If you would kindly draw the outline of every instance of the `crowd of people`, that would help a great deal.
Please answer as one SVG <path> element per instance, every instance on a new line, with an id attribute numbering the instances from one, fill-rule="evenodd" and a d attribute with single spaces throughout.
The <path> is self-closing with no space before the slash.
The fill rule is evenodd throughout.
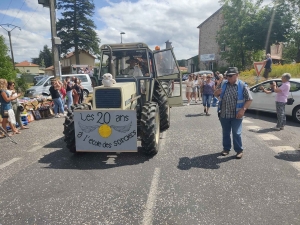
<path id="1" fill-rule="evenodd" d="M 78 72 L 78 73 L 83 74 L 87 74 L 91 77 L 93 77 L 94 71 L 93 67 L 91 66 L 85 68 L 81 67 Z M 75 67 L 72 69 L 76 70 L 78 68 Z"/>
<path id="2" fill-rule="evenodd" d="M 64 106 L 67 105 L 67 109 L 71 110 L 71 105 L 76 105 L 82 103 L 84 100 L 83 90 L 83 86 L 81 84 L 81 80 L 76 77 L 71 77 L 67 76 L 63 82 L 58 79 L 55 79 L 51 80 L 51 86 L 49 89 L 54 105 L 54 113 L 56 118 L 58 118 L 62 116 L 64 116 Z"/>
<path id="3" fill-rule="evenodd" d="M 5 137 L 4 131 L 10 136 L 17 134 L 21 134 L 21 130 L 30 129 L 21 122 L 22 105 L 20 104 L 18 99 L 22 94 L 15 89 L 15 83 L 11 81 L 7 81 L 6 79 L 0 79 L 0 93 L 1 113 L 2 123 L 2 128 L 0 132 L 0 138 Z M 81 80 L 75 77 L 67 77 L 63 82 L 58 79 L 51 80 L 51 86 L 49 90 L 54 105 L 53 109 L 54 111 L 55 119 L 65 115 L 65 104 L 67 109 L 71 110 L 71 105 L 79 104 L 84 101 L 83 88 L 81 84 Z M 7 125 L 8 124 L 12 132 L 8 134 Z"/>
<path id="4" fill-rule="evenodd" d="M 3 130 L 7 132 L 7 125 L 8 123 L 10 127 L 12 132 L 7 135 L 11 136 L 17 134 L 21 134 L 21 130 L 29 129 L 28 128 L 28 127 L 23 125 L 20 115 L 21 115 L 21 110 L 18 99 L 21 95 L 15 88 L 15 83 L 11 81 L 8 82 L 6 79 L 0 79 L 0 98 L 1 108 L 2 126 Z M 5 134 L 2 132 L 0 132 L 0 137 L 5 137 Z M 18 123 L 18 128 L 17 126 Z"/>
<path id="5" fill-rule="evenodd" d="M 213 74 L 199 74 L 197 75 L 193 73 L 189 75 L 187 80 L 183 82 L 186 86 L 186 91 L 187 105 L 190 105 L 191 101 L 193 101 L 193 97 L 196 104 L 198 101 L 202 101 L 202 102 L 204 109 L 204 113 L 208 116 L 210 116 L 209 110 L 211 106 L 212 101 L 213 102 L 213 106 L 216 106 L 218 100 L 213 97 L 215 89 L 220 86 L 224 79 L 226 80 L 227 78 L 217 71 L 213 77 Z"/>

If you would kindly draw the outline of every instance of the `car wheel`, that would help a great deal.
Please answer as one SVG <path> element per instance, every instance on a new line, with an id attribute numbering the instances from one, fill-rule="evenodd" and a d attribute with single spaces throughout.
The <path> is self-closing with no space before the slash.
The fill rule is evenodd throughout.
<path id="1" fill-rule="evenodd" d="M 293 110 L 293 115 L 292 113 L 293 118 L 296 122 L 300 123 L 300 105 L 296 106 Z"/>

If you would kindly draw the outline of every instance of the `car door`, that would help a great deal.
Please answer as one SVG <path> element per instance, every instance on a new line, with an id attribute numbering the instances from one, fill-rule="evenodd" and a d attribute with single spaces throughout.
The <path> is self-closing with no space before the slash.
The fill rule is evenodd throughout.
<path id="1" fill-rule="evenodd" d="M 250 108 L 253 109 L 265 111 L 269 111 L 270 110 L 268 105 L 270 101 L 274 104 L 273 105 L 274 107 L 275 98 L 275 93 L 267 94 L 262 91 L 264 90 L 261 90 L 262 87 L 266 89 L 270 89 L 271 85 L 270 82 L 272 81 L 265 81 L 255 86 L 250 89 L 253 100 L 251 104 Z M 274 97 L 274 100 L 271 99 L 273 99 Z"/>
<path id="2" fill-rule="evenodd" d="M 162 50 L 153 52 L 154 60 L 154 67 L 155 77 L 160 83 L 163 82 L 167 82 L 172 84 L 172 89 L 175 89 L 174 90 L 171 95 L 168 95 L 168 102 L 170 106 L 182 106 L 183 102 L 182 97 L 182 82 L 181 75 L 178 64 L 172 49 L 164 49 L 166 50 Z M 180 80 L 179 81 L 178 83 L 173 82 L 176 80 Z"/>

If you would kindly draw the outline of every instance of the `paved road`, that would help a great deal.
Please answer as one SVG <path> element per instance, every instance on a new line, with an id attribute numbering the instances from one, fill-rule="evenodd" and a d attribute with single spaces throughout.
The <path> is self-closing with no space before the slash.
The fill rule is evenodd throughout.
<path id="1" fill-rule="evenodd" d="M 171 128 L 161 136 L 159 153 L 152 158 L 146 157 L 139 153 L 123 153 L 119 154 L 91 153 L 75 155 L 68 152 L 64 145 L 62 135 L 62 118 L 36 121 L 30 124 L 30 129 L 14 137 L 19 144 L 13 144 L 7 139 L 0 139 L 0 224 L 104 224 L 180 224 L 300 224 L 300 196 L 299 192 L 300 182 L 299 125 L 289 120 L 285 131 L 272 131 L 268 128 L 273 126 L 276 119 L 273 114 L 258 114 L 254 112 L 247 112 L 244 122 L 243 137 L 245 152 L 243 159 L 235 160 L 233 152 L 227 157 L 222 157 L 218 154 L 221 150 L 221 129 L 214 108 L 211 116 L 201 116 L 202 106 L 194 103 L 189 106 L 171 108 Z"/>

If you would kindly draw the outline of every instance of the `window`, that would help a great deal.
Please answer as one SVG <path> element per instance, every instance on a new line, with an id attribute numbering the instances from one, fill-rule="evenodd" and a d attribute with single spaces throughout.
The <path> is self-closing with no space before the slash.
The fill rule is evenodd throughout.
<path id="1" fill-rule="evenodd" d="M 28 69 L 25 71 L 28 73 L 31 71 Z"/>
<path id="2" fill-rule="evenodd" d="M 213 62 L 209 62 L 209 70 L 213 70 Z"/>
<path id="3" fill-rule="evenodd" d="M 292 82 L 290 82 L 290 92 L 295 92 L 300 90 L 300 83 Z"/>

